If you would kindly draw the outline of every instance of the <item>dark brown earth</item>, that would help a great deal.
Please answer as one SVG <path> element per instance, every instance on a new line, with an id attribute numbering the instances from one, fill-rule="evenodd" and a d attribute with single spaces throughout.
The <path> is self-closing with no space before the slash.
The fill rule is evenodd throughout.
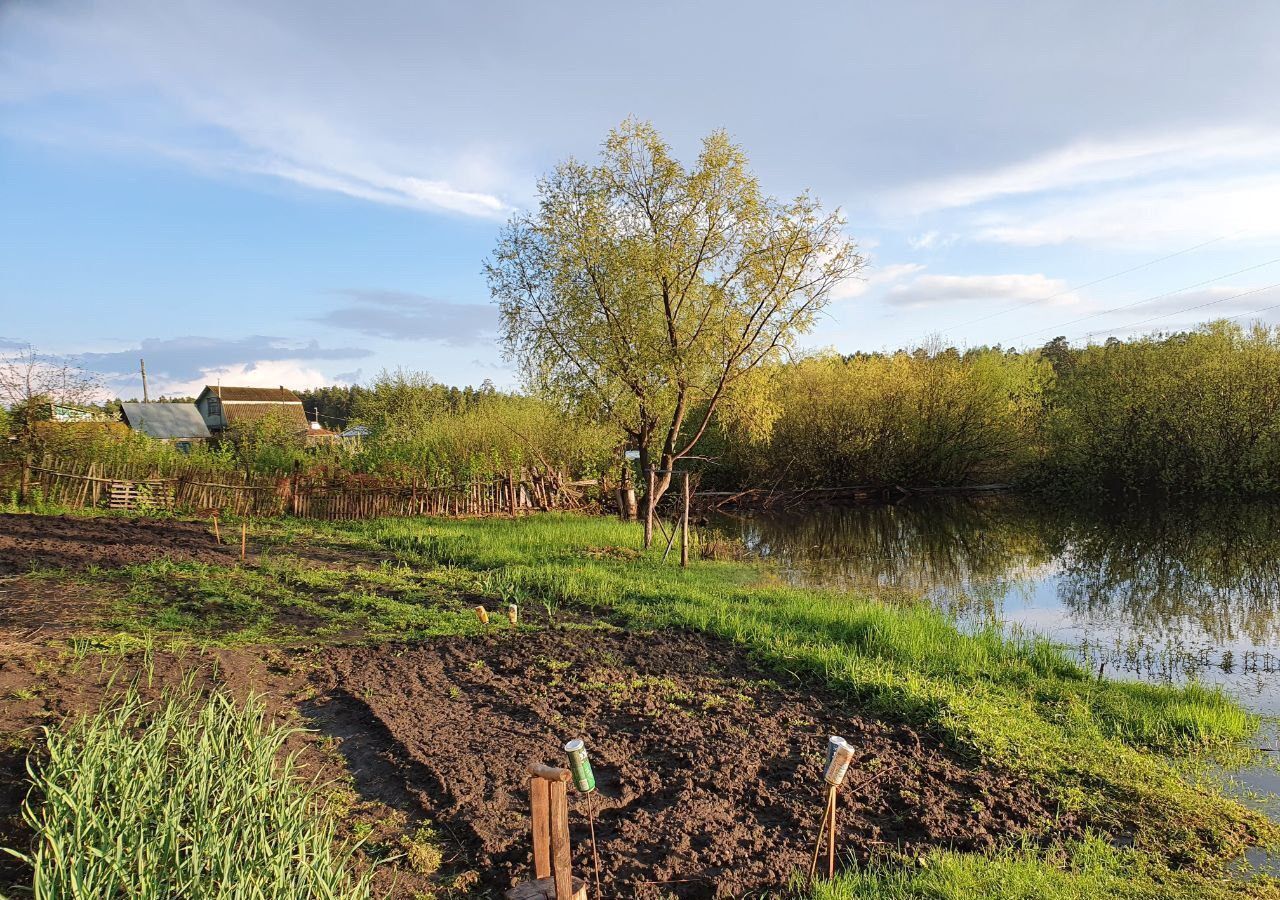
<path id="1" fill-rule="evenodd" d="M 63 568 L 73 570 L 94 566 L 111 568 L 163 559 L 231 564 L 238 559 L 238 548 L 218 544 L 207 523 L 157 519 L 129 519 L 110 517 L 79 518 L 66 516 L 41 516 L 17 514 L 0 514 L 0 575 L 23 573 L 36 568 Z"/>
<path id="2" fill-rule="evenodd" d="M 336 724 L 348 738 L 341 748 L 358 780 L 377 792 L 397 783 L 426 804 L 429 817 L 462 838 L 486 882 L 500 890 L 527 876 L 531 866 L 525 765 L 532 759 L 563 766 L 562 743 L 576 736 L 586 739 L 600 787 L 594 801 L 604 896 L 740 896 L 778 888 L 805 865 L 818 827 L 823 792 L 820 772 L 827 734 L 843 734 L 859 751 L 841 798 L 841 851 L 860 860 L 893 851 L 909 854 L 935 845 L 981 850 L 1018 837 L 1073 832 L 1072 821 L 1055 820 L 1055 807 L 1023 782 L 967 765 L 933 739 L 910 728 L 857 715 L 830 694 L 777 686 L 730 645 L 697 636 L 571 630 L 477 639 L 447 639 L 425 645 L 329 651 L 316 679 L 325 691 L 307 711 L 322 729 Z M 585 797 L 571 792 L 571 820 L 577 873 L 591 872 Z"/>

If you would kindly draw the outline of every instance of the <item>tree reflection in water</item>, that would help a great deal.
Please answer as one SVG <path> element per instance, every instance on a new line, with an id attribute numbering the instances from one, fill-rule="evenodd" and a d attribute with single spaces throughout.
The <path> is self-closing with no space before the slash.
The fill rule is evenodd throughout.
<path id="1" fill-rule="evenodd" d="M 1211 670 L 1229 677 L 1256 676 L 1280 670 L 1280 511 L 1280 504 L 1266 503 L 1169 506 L 1146 504 L 1090 509 L 1052 506 L 1012 497 L 914 500 L 891 506 L 830 508 L 716 521 L 718 527 L 741 536 L 761 554 L 777 558 L 790 578 L 803 583 L 927 596 L 965 622 L 1022 623 L 1075 646 L 1085 662 L 1160 680 L 1175 680 Z"/>

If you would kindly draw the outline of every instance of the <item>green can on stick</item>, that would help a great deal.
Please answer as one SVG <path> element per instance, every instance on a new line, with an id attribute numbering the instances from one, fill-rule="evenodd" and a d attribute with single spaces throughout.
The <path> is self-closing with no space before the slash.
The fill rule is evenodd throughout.
<path id="1" fill-rule="evenodd" d="M 579 739 L 574 739 L 565 744 L 564 748 L 568 756 L 570 768 L 576 788 L 583 793 L 589 793 L 595 790 L 596 786 L 594 775 L 583 740 Z"/>

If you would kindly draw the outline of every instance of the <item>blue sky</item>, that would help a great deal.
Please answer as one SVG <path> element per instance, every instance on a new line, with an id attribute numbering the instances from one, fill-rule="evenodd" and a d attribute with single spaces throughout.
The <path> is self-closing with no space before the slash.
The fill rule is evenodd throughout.
<path id="1" fill-rule="evenodd" d="M 568 155 L 591 158 L 607 130 L 629 114 L 652 120 L 686 159 L 706 132 L 722 126 L 744 145 L 768 192 L 787 197 L 809 187 L 827 204 L 842 207 L 871 262 L 862 281 L 847 283 L 805 346 L 869 351 L 923 342 L 1038 344 L 1060 333 L 1076 341 L 1188 326 L 1221 315 L 1279 323 L 1280 237 L 1280 3 L 967 3 L 439 4 L 409 0 L 357 4 L 306 0 L 10 0 L 0 3 L 0 346 L 31 343 L 44 352 L 78 355 L 126 396 L 137 394 L 136 359 L 143 355 L 159 390 L 188 393 L 207 381 L 296 386 L 367 379 L 384 367 L 419 368 L 448 383 L 515 383 L 498 350 L 481 266 L 504 219 L 533 202 L 537 176 Z"/>

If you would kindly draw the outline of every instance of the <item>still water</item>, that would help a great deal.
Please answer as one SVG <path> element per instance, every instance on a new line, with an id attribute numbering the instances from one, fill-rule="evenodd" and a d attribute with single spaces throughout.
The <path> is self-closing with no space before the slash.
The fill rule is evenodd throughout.
<path id="1" fill-rule="evenodd" d="M 797 514 L 761 514 L 717 520 L 716 526 L 739 536 L 758 553 L 775 559 L 793 582 L 892 593 L 922 594 L 967 625 L 996 623 L 1010 630 L 1040 633 L 1067 647 L 1091 671 L 1102 669 L 1108 676 L 1178 684 L 1190 679 L 1221 686 L 1249 708 L 1268 715 L 1280 714 L 1280 504 L 1163 509 L 1149 507 L 1100 510 L 1051 509 L 1009 497 L 902 502 L 898 505 L 816 509 Z"/>
<path id="2" fill-rule="evenodd" d="M 1080 509 L 1049 507 L 1010 497 L 914 500 L 895 505 L 813 509 L 802 513 L 726 516 L 713 523 L 779 564 L 786 578 L 796 583 L 927 597 L 966 626 L 994 623 L 1010 631 L 1042 634 L 1067 648 L 1087 670 L 1110 676 L 1177 685 L 1192 680 L 1219 686 L 1247 708 L 1268 717 L 1280 716 L 1280 503 L 1168 508 L 1145 506 Z M 1280 820 L 1280 753 L 1264 752 L 1244 767 L 1221 773 L 1225 788 Z M 1247 856 L 1255 870 L 1280 877 L 1280 855 L 1256 850 Z M 1254 747 L 1280 747 L 1280 726 L 1270 717 L 1253 739 Z"/>

